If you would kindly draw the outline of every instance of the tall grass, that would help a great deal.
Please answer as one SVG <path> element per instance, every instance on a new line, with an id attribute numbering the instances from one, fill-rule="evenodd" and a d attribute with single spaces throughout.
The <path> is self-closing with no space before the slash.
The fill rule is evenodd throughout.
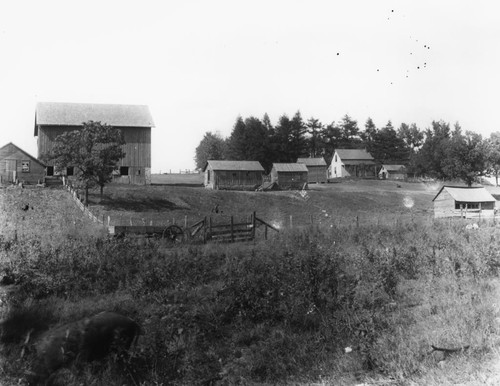
<path id="1" fill-rule="evenodd" d="M 142 248 L 125 240 L 81 236 L 44 244 L 35 233 L 28 239 L 3 238 L 0 247 L 0 270 L 11 277 L 18 290 L 10 298 L 12 308 L 5 321 L 20 320 L 24 323 L 4 323 L 2 338 L 6 348 L 4 353 L 10 360 L 2 370 L 9 374 L 19 374 L 30 366 L 29 355 L 19 362 L 20 346 L 33 319 L 39 321 L 32 338 L 49 325 L 63 323 L 106 309 L 122 312 L 140 321 L 145 332 L 126 366 L 111 360 L 102 366 L 90 365 L 78 369 L 77 376 L 82 381 L 93 379 L 93 384 L 186 384 L 279 382 L 283 383 L 349 379 L 354 374 L 379 375 L 398 380 L 420 379 L 433 371 L 436 365 L 430 346 L 451 347 L 471 346 L 463 355 L 479 356 L 494 350 L 499 345 L 498 312 L 491 303 L 496 290 L 493 279 L 497 277 L 500 260 L 498 230 L 493 227 L 468 232 L 460 223 L 438 222 L 382 225 L 378 227 L 357 227 L 315 226 L 281 232 L 272 242 L 226 245 L 173 245 L 168 248 L 153 242 Z"/>

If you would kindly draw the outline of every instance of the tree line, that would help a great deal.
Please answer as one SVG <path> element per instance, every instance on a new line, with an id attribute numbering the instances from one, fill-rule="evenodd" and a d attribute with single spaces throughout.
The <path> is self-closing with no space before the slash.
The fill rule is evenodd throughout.
<path id="1" fill-rule="evenodd" d="M 389 120 L 383 127 L 377 127 L 370 117 L 361 128 L 356 121 L 346 113 L 340 121 L 324 124 L 315 118 L 303 119 L 298 110 L 291 118 L 285 114 L 280 117 L 276 125 L 272 125 L 269 116 L 265 113 L 262 119 L 252 116 L 245 118 L 238 116 L 230 135 L 225 138 L 219 133 L 206 132 L 195 150 L 195 159 L 196 167 L 202 169 L 208 160 L 258 160 L 268 172 L 274 162 L 295 162 L 300 157 L 323 157 L 329 165 L 336 149 L 349 148 L 364 148 L 381 164 L 404 164 L 411 175 L 423 176 L 448 180 L 461 179 L 469 186 L 483 176 L 493 175 L 497 177 L 500 172 L 500 132 L 492 133 L 490 137 L 483 139 L 481 135 L 471 131 L 463 131 L 458 122 L 452 126 L 448 123 L 441 120 L 432 122 L 430 127 L 421 130 L 415 123 L 403 123 L 396 129 Z"/>

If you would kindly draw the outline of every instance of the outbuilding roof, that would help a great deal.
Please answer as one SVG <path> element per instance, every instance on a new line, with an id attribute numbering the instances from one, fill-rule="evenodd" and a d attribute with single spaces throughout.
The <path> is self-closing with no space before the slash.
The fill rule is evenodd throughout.
<path id="1" fill-rule="evenodd" d="M 403 165 L 387 165 L 385 164 L 381 166 L 386 170 L 390 172 L 391 171 L 405 171 L 406 167 Z"/>
<path id="2" fill-rule="evenodd" d="M 318 157 L 320 158 L 299 158 L 297 159 L 297 163 L 305 164 L 307 166 L 326 166 L 326 163 L 323 157 Z"/>
<path id="3" fill-rule="evenodd" d="M 274 169 L 278 172 L 308 172 L 307 166 L 305 164 L 297 163 L 274 163 L 273 165 L 273 169 Z"/>
<path id="4" fill-rule="evenodd" d="M 41 166 L 45 166 L 44 163 L 17 146 L 11 142 L 8 143 L 0 148 L 0 160 L 8 159 L 14 155 L 17 154 L 22 154 L 27 158 L 41 165 Z"/>
<path id="5" fill-rule="evenodd" d="M 85 122 L 92 121 L 116 127 L 154 127 L 154 123 L 148 106 L 144 105 L 101 104 L 74 103 L 39 102 L 36 107 L 35 118 L 35 137 L 38 133 L 38 126 L 43 125 L 80 126 Z"/>
<path id="6" fill-rule="evenodd" d="M 436 195 L 433 199 L 433 201 L 440 195 L 443 190 L 449 193 L 455 201 L 464 202 L 494 202 L 497 200 L 483 187 L 470 187 L 448 186 L 443 186 Z"/>
<path id="7" fill-rule="evenodd" d="M 214 170 L 240 171 L 265 171 L 259 161 L 245 161 L 223 160 L 208 160 L 203 169 L 204 172 L 209 165 Z"/>
<path id="8" fill-rule="evenodd" d="M 342 161 L 351 160 L 374 160 L 373 156 L 364 149 L 337 149 L 336 152 Z"/>

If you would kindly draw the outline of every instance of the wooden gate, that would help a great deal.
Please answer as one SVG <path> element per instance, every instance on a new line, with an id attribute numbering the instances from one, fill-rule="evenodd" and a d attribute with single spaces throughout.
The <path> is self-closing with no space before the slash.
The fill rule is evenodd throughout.
<path id="1" fill-rule="evenodd" d="M 212 217 L 205 218 L 192 226 L 194 229 L 191 236 L 201 233 L 203 236 L 203 241 L 227 242 L 250 241 L 255 239 L 256 235 L 256 231 L 259 226 L 264 226 L 264 236 L 267 240 L 269 229 L 279 232 L 276 228 L 257 217 L 255 212 L 253 212 L 249 220 L 239 222 L 235 222 L 233 216 L 230 217 L 229 223 L 218 223 L 213 220 Z"/>

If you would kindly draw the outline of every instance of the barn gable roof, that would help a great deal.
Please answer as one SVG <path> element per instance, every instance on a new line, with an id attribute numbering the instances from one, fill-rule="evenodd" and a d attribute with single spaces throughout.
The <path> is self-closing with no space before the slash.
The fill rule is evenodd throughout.
<path id="1" fill-rule="evenodd" d="M 274 163 L 273 165 L 273 169 L 274 169 L 278 172 L 308 172 L 307 166 L 305 164 L 297 163 Z"/>
<path id="2" fill-rule="evenodd" d="M 494 202 L 497 200 L 483 187 L 469 187 L 447 186 L 443 186 L 436 195 L 433 199 L 433 201 L 440 195 L 443 190 L 450 194 L 455 201 L 464 202 Z"/>
<path id="3" fill-rule="evenodd" d="M 8 159 L 10 157 L 15 154 L 21 153 L 22 154 L 27 158 L 39 164 L 45 168 L 45 164 L 22 149 L 17 146 L 11 142 L 9 142 L 9 143 L 0 148 L 0 160 Z"/>
<path id="4" fill-rule="evenodd" d="M 245 161 L 223 160 L 208 160 L 203 169 L 204 172 L 209 165 L 212 170 L 239 171 L 257 171 L 261 172 L 265 171 L 259 161 Z"/>
<path id="5" fill-rule="evenodd" d="M 336 152 L 342 161 L 357 160 L 369 160 L 373 161 L 374 160 L 373 156 L 364 149 L 337 149 Z"/>
<path id="6" fill-rule="evenodd" d="M 305 164 L 307 166 L 326 166 L 326 163 L 323 157 L 318 157 L 320 158 L 299 158 L 297 159 L 297 163 Z"/>
<path id="7" fill-rule="evenodd" d="M 40 102 L 36 105 L 34 135 L 37 136 L 38 132 L 38 126 L 48 125 L 71 126 L 81 126 L 83 122 L 94 121 L 116 127 L 145 127 L 150 128 L 155 126 L 148 106 L 144 105 L 101 104 L 75 103 Z"/>

